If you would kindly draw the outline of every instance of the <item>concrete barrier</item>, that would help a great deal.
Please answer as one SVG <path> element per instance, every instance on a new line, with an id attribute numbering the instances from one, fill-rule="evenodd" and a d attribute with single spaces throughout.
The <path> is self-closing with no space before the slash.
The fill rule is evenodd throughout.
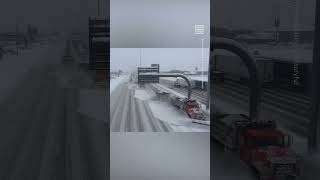
<path id="1" fill-rule="evenodd" d="M 66 88 L 66 128 L 68 131 L 66 132 L 67 136 L 66 145 L 67 175 L 68 173 L 67 179 L 75 180 L 82 179 L 88 179 L 103 180 L 108 178 L 107 173 L 107 160 L 109 156 L 108 151 L 108 140 L 107 135 L 109 131 L 104 122 L 100 120 L 91 118 L 85 115 L 78 112 L 79 100 L 79 88 Z"/>

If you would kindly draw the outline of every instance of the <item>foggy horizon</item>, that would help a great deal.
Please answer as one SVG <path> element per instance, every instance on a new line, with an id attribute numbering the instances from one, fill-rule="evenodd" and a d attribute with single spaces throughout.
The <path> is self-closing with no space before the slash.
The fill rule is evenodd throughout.
<path id="1" fill-rule="evenodd" d="M 295 12 L 292 4 L 293 0 L 261 0 L 257 1 L 253 0 L 239 0 L 241 1 L 227 0 L 219 1 L 215 0 L 211 5 L 214 10 L 215 17 L 213 19 L 214 26 L 219 27 L 223 27 L 229 29 L 246 29 L 259 31 L 273 28 L 274 19 L 277 15 L 280 19 L 280 28 L 294 28 L 294 23 L 293 16 Z M 311 0 L 305 1 L 301 0 L 297 0 L 298 4 L 298 26 L 303 27 L 313 27 L 314 24 L 315 0 Z"/>
<path id="2" fill-rule="evenodd" d="M 1 24 L 0 29 L 0 33 L 7 32 L 12 32 L 16 30 L 17 23 L 23 29 L 27 24 L 31 24 L 37 26 L 41 32 L 67 31 L 67 32 L 79 30 L 81 31 L 86 30 L 87 20 L 89 16 L 97 16 L 97 1 L 85 0 L 70 0 L 66 1 L 62 0 L 32 0 L 28 1 L 10 0 L 2 0 L 0 7 L 0 11 L 2 15 L 0 18 Z M 272 28 L 274 17 L 279 15 L 281 22 L 280 27 L 285 28 L 292 28 L 292 13 L 289 6 L 291 1 L 287 0 L 271 0 L 261 1 L 243 0 L 239 1 L 227 0 L 222 1 L 214 1 L 211 5 L 215 11 L 216 16 L 213 21 L 216 27 L 222 27 L 230 29 L 241 29 L 262 30 Z M 304 1 L 300 0 L 299 3 L 299 25 L 305 27 L 311 27 L 314 23 L 315 0 Z M 107 0 L 100 0 L 101 16 L 106 16 L 109 12 Z M 43 16 L 45 13 L 46 17 Z"/>
<path id="3" fill-rule="evenodd" d="M 40 33 L 43 32 L 51 33 L 52 32 L 84 32 L 87 30 L 88 18 L 90 16 L 97 16 L 98 12 L 97 9 L 97 1 L 87 0 L 70 0 L 66 1 L 62 0 L 32 0 L 28 1 L 10 0 L 1 0 L 0 10 L 1 14 L 0 19 L 1 24 L 0 29 L 0 33 L 7 32 L 12 32 L 16 31 L 16 26 L 18 25 L 20 29 L 24 30 L 28 24 L 34 25 L 39 28 Z M 109 6 L 108 0 L 100 0 L 100 11 L 102 17 L 106 17 L 109 12 L 109 8 L 106 7 Z"/>
<path id="4" fill-rule="evenodd" d="M 141 67 L 150 67 L 151 64 L 160 64 L 160 71 L 181 70 L 194 71 L 196 66 L 198 69 L 198 71 L 201 71 L 202 60 L 201 48 L 142 48 L 141 54 Z M 140 66 L 140 48 L 111 48 L 110 50 L 111 54 L 110 59 L 110 67 L 111 71 L 120 69 L 128 72 L 136 71 L 136 68 Z M 204 57 L 203 59 L 204 71 L 207 71 L 208 66 L 209 62 L 209 49 L 204 47 Z"/>

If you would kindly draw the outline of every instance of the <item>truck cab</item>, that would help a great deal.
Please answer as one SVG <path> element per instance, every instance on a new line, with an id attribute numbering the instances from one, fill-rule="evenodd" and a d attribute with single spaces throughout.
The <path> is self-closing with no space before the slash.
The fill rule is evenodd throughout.
<path id="1" fill-rule="evenodd" d="M 273 128 L 259 129 L 251 129 L 249 128 L 244 130 L 244 131 L 240 137 L 240 158 L 252 167 L 261 179 L 269 180 L 280 179 L 285 179 L 289 177 L 295 177 L 300 174 L 299 169 L 299 165 L 297 156 L 289 150 L 292 140 L 291 136 L 285 134 L 279 130 Z"/>
<path id="2" fill-rule="evenodd" d="M 201 108 L 201 106 L 197 101 L 193 99 L 189 99 L 188 101 L 187 99 L 185 105 L 184 110 L 188 115 L 190 118 L 195 119 L 202 120 L 204 119 L 204 115 L 200 108 Z"/>

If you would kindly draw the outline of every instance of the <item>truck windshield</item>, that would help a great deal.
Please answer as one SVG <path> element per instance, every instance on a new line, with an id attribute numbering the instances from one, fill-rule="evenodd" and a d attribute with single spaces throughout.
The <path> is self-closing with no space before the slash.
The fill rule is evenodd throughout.
<path id="1" fill-rule="evenodd" d="M 256 146 L 283 146 L 283 138 L 278 137 L 262 136 L 259 136 L 255 137 L 249 138 L 249 142 L 248 140 L 249 145 Z"/>
<path id="2" fill-rule="evenodd" d="M 196 108 L 200 108 L 200 105 L 196 103 L 194 103 L 190 105 L 191 107 Z"/>
<path id="3" fill-rule="evenodd" d="M 200 106 L 198 103 L 194 102 L 188 102 L 189 107 L 194 108 L 199 108 Z"/>

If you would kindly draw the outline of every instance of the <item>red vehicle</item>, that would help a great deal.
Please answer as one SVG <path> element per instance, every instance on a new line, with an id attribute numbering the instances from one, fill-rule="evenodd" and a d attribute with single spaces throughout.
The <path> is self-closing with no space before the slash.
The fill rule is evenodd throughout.
<path id="1" fill-rule="evenodd" d="M 260 180 L 271 180 L 286 179 L 290 178 L 293 179 L 301 175 L 300 161 L 300 157 L 293 152 L 289 149 L 292 141 L 292 137 L 283 133 L 283 132 L 277 129 L 272 121 L 269 122 L 258 124 L 249 123 L 240 134 L 241 141 L 239 143 L 240 155 L 240 159 L 242 160 L 252 167 L 258 175 Z"/>
<path id="2" fill-rule="evenodd" d="M 273 121 L 255 122 L 250 122 L 248 118 L 244 115 L 226 115 L 214 120 L 212 134 L 213 138 L 230 149 L 240 151 L 240 159 L 247 163 L 251 167 L 252 167 L 257 174 L 260 180 L 274 180 L 299 177 L 301 173 L 300 162 L 300 157 L 289 149 L 292 141 L 292 137 L 277 129 L 275 124 Z"/>
<path id="3" fill-rule="evenodd" d="M 173 105 L 177 107 L 181 110 L 187 113 L 187 114 L 191 119 L 204 120 L 205 118 L 203 111 L 199 108 L 201 108 L 201 106 L 196 100 L 192 99 L 183 98 L 174 96 L 175 97 L 171 97 L 171 101 Z"/>
<path id="4" fill-rule="evenodd" d="M 204 117 L 203 113 L 200 108 L 201 108 L 201 106 L 197 101 L 193 99 L 190 99 L 185 101 L 184 111 L 188 114 L 189 117 L 193 119 L 197 119 L 201 120 L 205 118 Z"/>

